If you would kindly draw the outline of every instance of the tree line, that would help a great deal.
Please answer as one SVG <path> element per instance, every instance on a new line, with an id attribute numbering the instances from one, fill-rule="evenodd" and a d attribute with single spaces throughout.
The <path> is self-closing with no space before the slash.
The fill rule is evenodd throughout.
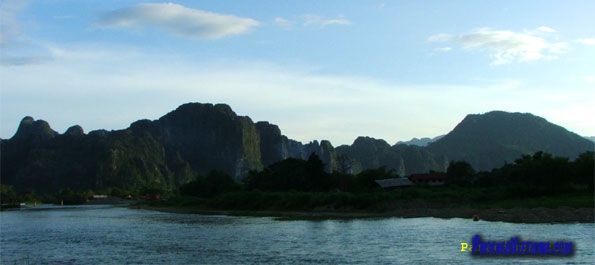
<path id="1" fill-rule="evenodd" d="M 542 195 L 557 194 L 579 190 L 583 190 L 594 191 L 595 171 L 595 156 L 594 152 L 590 151 L 580 154 L 574 161 L 569 161 L 569 159 L 564 157 L 555 157 L 551 154 L 539 151 L 531 155 L 525 155 L 511 163 L 506 163 L 502 167 L 494 169 L 489 172 L 476 172 L 466 161 L 454 161 L 450 162 L 446 175 L 449 184 L 465 187 L 483 187 L 506 186 L 528 195 Z"/>
<path id="2" fill-rule="evenodd" d="M 123 197 L 129 195 L 143 195 L 147 193 L 160 193 L 164 195 L 178 195 L 202 198 L 213 198 L 223 194 L 249 191 L 264 192 L 309 192 L 320 193 L 336 191 L 354 193 L 365 193 L 381 191 L 375 180 L 402 177 L 395 172 L 384 167 L 365 170 L 357 174 L 348 174 L 349 160 L 346 156 L 341 159 L 343 165 L 339 170 L 329 173 L 324 170 L 325 166 L 318 156 L 312 153 L 307 160 L 292 158 L 277 162 L 259 171 L 251 171 L 243 181 L 238 182 L 223 171 L 213 170 L 205 176 L 197 176 L 194 180 L 182 185 L 176 190 L 167 190 L 161 187 L 150 186 L 135 192 L 111 188 L 95 193 Z M 513 162 L 487 172 L 476 172 L 466 161 L 451 161 L 445 173 L 448 186 L 471 188 L 503 187 L 520 196 L 531 196 L 552 195 L 571 192 L 594 192 L 595 168 L 595 153 L 591 151 L 580 154 L 573 162 L 563 157 L 558 157 L 542 152 L 537 152 L 532 155 L 524 155 Z M 2 185 L 0 192 L 0 200 L 4 203 L 9 202 L 38 200 L 40 196 L 31 191 L 17 192 L 10 186 Z M 54 201 L 65 198 L 77 201 L 87 198 L 93 191 L 82 191 L 78 192 L 66 189 L 47 197 Z"/>
<path id="3" fill-rule="evenodd" d="M 251 171 L 248 177 L 239 183 L 234 181 L 230 176 L 220 171 L 212 171 L 205 177 L 199 177 L 193 181 L 180 187 L 180 195 L 204 197 L 213 197 L 226 192 L 241 191 L 288 192 L 327 192 L 331 191 L 362 192 L 379 191 L 380 187 L 376 184 L 374 180 L 402 177 L 385 167 L 365 170 L 356 175 L 347 173 L 341 170 L 330 173 L 324 172 L 324 165 L 318 156 L 313 152 L 307 160 L 291 158 L 273 164 L 260 171 Z M 451 161 L 446 172 L 447 185 L 462 187 L 494 187 L 498 186 L 507 187 L 516 191 L 521 195 L 541 195 L 556 194 L 581 190 L 593 191 L 595 175 L 594 153 L 590 151 L 578 156 L 574 161 L 561 157 L 555 157 L 548 153 L 538 152 L 532 155 L 525 155 L 511 163 L 506 164 L 489 172 L 477 172 L 465 161 Z"/>

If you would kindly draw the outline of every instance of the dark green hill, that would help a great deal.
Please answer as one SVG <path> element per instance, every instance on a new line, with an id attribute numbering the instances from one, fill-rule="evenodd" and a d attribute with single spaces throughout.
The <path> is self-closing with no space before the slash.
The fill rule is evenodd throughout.
<path id="1" fill-rule="evenodd" d="M 429 144 L 427 148 L 432 153 L 445 156 L 449 160 L 463 160 L 468 162 L 477 170 L 489 170 L 493 168 L 502 166 L 505 162 L 511 162 L 525 154 L 532 154 L 538 151 L 543 151 L 558 156 L 566 157 L 573 159 L 585 151 L 593 151 L 595 145 L 582 137 L 544 119 L 528 113 L 511 113 L 500 111 L 493 111 L 483 114 L 476 114 L 468 115 L 447 135 L 435 142 Z"/>

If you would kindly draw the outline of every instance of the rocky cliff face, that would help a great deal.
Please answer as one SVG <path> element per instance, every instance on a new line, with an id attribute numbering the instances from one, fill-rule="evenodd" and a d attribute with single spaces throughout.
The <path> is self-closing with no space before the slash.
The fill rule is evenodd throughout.
<path id="1" fill-rule="evenodd" d="M 56 133 L 46 121 L 24 117 L 15 135 L 10 140 L 2 140 L 0 149 L 2 184 L 14 185 L 21 189 L 33 189 L 39 191 L 55 191 L 67 188 L 83 190 L 116 187 L 128 189 L 140 189 L 144 187 L 158 187 L 166 189 L 173 189 L 193 179 L 199 174 L 203 175 L 214 169 L 223 171 L 239 180 L 246 176 L 250 170 L 260 170 L 264 167 L 288 158 L 296 158 L 307 160 L 311 153 L 317 154 L 325 165 L 325 170 L 331 172 L 349 163 L 350 173 L 356 174 L 366 169 L 374 169 L 384 166 L 402 176 L 431 171 L 445 171 L 450 160 L 466 160 L 477 170 L 488 170 L 526 154 L 541 151 L 572 158 L 585 151 L 593 151 L 594 143 L 543 119 L 529 114 L 494 112 L 478 115 L 469 115 L 447 135 L 426 147 L 401 144 L 390 146 L 386 141 L 367 137 L 358 137 L 352 145 L 334 148 L 329 141 L 314 141 L 304 144 L 284 136 L 278 126 L 265 122 L 254 123 L 249 117 L 239 116 L 227 105 L 191 103 L 183 105 L 156 120 L 140 120 L 133 123 L 127 129 L 115 131 L 97 130 L 85 134 L 81 126 L 72 126 L 63 134 Z"/>
<path id="2" fill-rule="evenodd" d="M 42 190 L 58 190 L 64 187 L 79 189 L 98 189 L 111 186 L 130 189 L 155 186 L 167 188 L 174 188 L 193 179 L 198 174 L 204 175 L 213 169 L 221 170 L 239 180 L 248 175 L 249 170 L 260 170 L 265 166 L 292 157 L 306 160 L 312 151 L 319 155 L 326 165 L 329 172 L 334 168 L 334 149 L 328 140 L 320 144 L 316 141 L 304 145 L 283 135 L 277 126 L 266 122 L 254 123 L 249 117 L 239 116 L 226 104 L 210 104 L 188 103 L 156 120 L 140 120 L 133 123 L 126 129 L 117 131 L 95 130 L 86 135 L 80 125 L 72 126 L 62 135 L 52 130 L 47 122 L 25 116 L 12 140 L 2 140 L 2 171 L 3 183 Z"/>
<path id="3" fill-rule="evenodd" d="M 408 175 L 414 173 L 434 171 L 445 171 L 446 167 L 445 158 L 441 156 L 436 156 L 429 152 L 424 147 L 400 144 L 390 146 L 386 141 L 369 137 L 358 137 L 351 146 L 339 146 L 336 150 L 337 154 L 347 156 L 352 162 L 352 172 L 356 174 L 366 169 L 372 169 L 384 166 L 389 170 L 393 170 L 398 174 L 402 176 Z"/>
<path id="4" fill-rule="evenodd" d="M 260 147 L 262 162 L 263 166 L 267 166 L 279 161 L 286 159 L 290 157 L 289 143 L 287 137 L 283 136 L 278 126 L 267 122 L 259 122 L 255 125 L 260 141 Z"/>
<path id="5" fill-rule="evenodd" d="M 261 143 L 260 145 L 262 157 L 263 165 L 267 166 L 288 158 L 297 158 L 307 160 L 310 154 L 314 153 L 319 156 L 319 157 L 325 165 L 325 170 L 328 172 L 332 172 L 336 167 L 336 154 L 334 148 L 330 142 L 326 140 L 322 140 L 321 142 L 315 141 L 310 142 L 304 145 L 302 143 L 292 140 L 281 134 L 281 132 L 277 125 L 274 125 L 267 122 L 259 122 L 255 125 L 258 131 Z"/>
<path id="6" fill-rule="evenodd" d="M 237 178 L 245 176 L 249 170 L 257 170 L 262 168 L 259 136 L 256 127 L 250 118 L 238 116 L 233 112 L 229 106 L 222 104 L 215 105 L 209 104 L 190 103 L 181 106 L 154 122 L 149 132 L 157 139 L 170 149 L 179 151 L 181 157 L 187 161 L 197 173 L 204 174 L 213 169 L 220 169 Z"/>
<path id="7" fill-rule="evenodd" d="M 253 123 L 249 117 L 237 116 L 228 105 L 220 104 L 216 105 L 193 103 L 189 103 L 181 106 L 177 109 L 161 118 L 153 124 L 158 128 L 152 130 L 156 138 L 160 140 L 168 147 L 175 150 L 180 150 L 180 155 L 192 165 L 199 174 L 203 174 L 212 169 L 221 169 L 238 179 L 245 177 L 249 170 L 260 170 L 264 167 L 290 157 L 306 160 L 311 153 L 316 153 L 326 165 L 329 172 L 334 168 L 334 149 L 329 141 L 322 141 L 322 145 L 316 141 L 303 145 L 299 142 L 289 139 L 283 135 L 277 125 L 266 122 Z"/>
<path id="8" fill-rule="evenodd" d="M 85 135 L 81 127 L 77 126 L 70 127 L 65 133 L 61 135 L 53 131 L 45 121 L 36 121 L 30 117 L 26 117 L 22 122 L 16 135 L 11 139 L 2 141 L 2 168 L 2 182 L 24 189 L 31 189 L 41 192 L 53 192 L 67 188 L 80 190 L 89 189 L 100 189 L 110 187 L 116 187 L 130 189 L 140 189 L 144 187 L 155 186 L 166 188 L 172 188 L 193 178 L 193 172 L 187 170 L 187 163 L 173 156 L 169 156 L 164 147 L 149 134 L 134 131 L 129 129 L 120 131 L 98 131 Z"/>

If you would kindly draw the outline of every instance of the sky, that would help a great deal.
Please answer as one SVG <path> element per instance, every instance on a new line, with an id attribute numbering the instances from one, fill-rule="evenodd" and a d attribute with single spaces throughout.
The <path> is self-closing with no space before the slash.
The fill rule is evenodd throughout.
<path id="1" fill-rule="evenodd" d="M 268 121 L 279 126 L 283 134 L 298 141 L 329 140 L 335 146 L 352 143 L 358 136 L 368 136 L 385 140 L 391 144 L 413 138 L 432 137 L 448 133 L 467 115 L 499 110 L 534 114 L 583 136 L 595 136 L 595 18 L 595 1 L 374 1 L 307 1 L 184 1 L 168 2 L 49 0 L 25 1 L 1 0 L 0 5 L 0 138 L 7 139 L 13 136 L 21 119 L 26 116 L 47 121 L 60 134 L 73 125 L 81 125 L 86 132 L 99 129 L 120 130 L 140 119 L 155 120 L 187 102 L 226 103 L 239 115 L 251 117 L 253 121 Z"/>

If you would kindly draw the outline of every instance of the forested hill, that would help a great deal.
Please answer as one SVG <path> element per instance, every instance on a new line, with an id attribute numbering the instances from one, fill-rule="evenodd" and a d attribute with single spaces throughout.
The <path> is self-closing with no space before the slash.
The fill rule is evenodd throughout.
<path id="1" fill-rule="evenodd" d="M 581 152 L 594 150 L 594 143 L 560 126 L 551 123 L 543 118 L 535 116 L 529 113 L 511 113 L 500 111 L 494 111 L 483 114 L 467 115 L 453 130 L 442 138 L 428 145 L 427 150 L 435 154 L 444 155 L 448 160 L 467 161 L 477 170 L 488 170 L 501 166 L 506 162 L 511 162 L 525 154 L 530 154 L 541 151 L 563 157 L 576 158 Z"/>
<path id="2" fill-rule="evenodd" d="M 593 143 L 577 135 L 530 114 L 492 112 L 480 115 L 469 115 L 450 133 L 426 147 L 401 144 L 391 146 L 386 141 L 365 137 L 358 137 L 353 144 L 334 148 L 329 141 L 314 141 L 305 144 L 291 139 L 282 134 L 278 126 L 267 122 L 253 122 L 248 116 L 239 116 L 226 104 L 215 104 L 187 103 L 156 120 L 140 120 L 132 123 L 129 128 L 114 131 L 96 130 L 85 134 L 82 127 L 74 125 L 62 134 L 53 130 L 47 122 L 29 117 L 24 117 L 12 139 L 1 141 L 1 163 L 2 184 L 12 185 L 21 190 L 31 189 L 40 192 L 51 192 L 68 188 L 80 190 L 114 187 L 125 189 L 139 189 L 143 187 L 156 187 L 162 189 L 174 189 L 187 182 L 214 169 L 221 170 L 239 180 L 247 176 L 250 170 L 260 170 L 276 162 L 289 158 L 307 159 L 311 153 L 317 154 L 325 165 L 326 172 L 341 170 L 356 174 L 362 170 L 384 166 L 401 175 L 431 171 L 445 171 L 450 160 L 467 160 L 475 169 L 484 170 L 500 166 L 506 161 L 511 161 L 523 154 L 531 154 L 536 151 L 545 151 L 557 156 L 574 157 L 585 151 L 593 151 Z"/>

